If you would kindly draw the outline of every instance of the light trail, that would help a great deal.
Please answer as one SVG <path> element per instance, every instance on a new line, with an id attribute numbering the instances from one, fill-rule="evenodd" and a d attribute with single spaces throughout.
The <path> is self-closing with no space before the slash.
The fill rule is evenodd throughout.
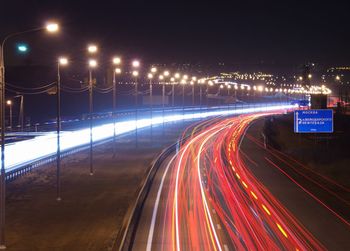
<path id="1" fill-rule="evenodd" d="M 245 132 L 252 120 L 272 113 L 259 113 L 220 120 L 210 125 L 206 125 L 202 131 L 193 136 L 180 148 L 179 152 L 167 174 L 169 182 L 167 192 L 163 195 L 165 199 L 163 218 L 160 219 L 158 227 L 162 230 L 159 238 L 163 241 L 160 250 L 224 250 L 228 249 L 251 250 L 319 250 L 325 249 L 263 185 L 257 179 L 241 159 L 240 145 Z"/>
<path id="2" fill-rule="evenodd" d="M 113 137 L 115 128 L 117 132 L 117 136 L 134 131 L 136 128 L 141 129 L 146 128 L 152 125 L 156 126 L 165 123 L 186 120 L 191 120 L 216 116 L 248 113 L 266 111 L 271 111 L 281 109 L 290 109 L 296 106 L 287 104 L 283 105 L 276 105 L 270 104 L 257 107 L 228 110 L 225 106 L 220 108 L 216 108 L 210 111 L 201 111 L 196 108 L 191 112 L 187 110 L 187 114 L 168 115 L 163 117 L 143 118 L 136 121 L 132 120 L 114 123 L 109 123 L 102 125 L 93 127 L 93 141 L 96 142 Z M 56 142 L 56 133 L 52 132 L 45 135 L 36 137 L 32 139 L 11 143 L 7 144 L 5 148 L 5 168 L 7 172 L 31 163 L 35 161 L 46 157 L 55 155 L 57 149 Z M 61 151 L 63 151 L 89 144 L 89 129 L 82 129 L 68 132 L 69 131 L 61 132 Z"/>

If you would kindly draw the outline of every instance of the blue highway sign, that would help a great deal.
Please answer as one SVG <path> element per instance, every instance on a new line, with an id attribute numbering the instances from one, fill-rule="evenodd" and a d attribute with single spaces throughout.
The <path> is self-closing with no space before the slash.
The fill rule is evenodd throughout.
<path id="1" fill-rule="evenodd" d="M 294 110 L 294 133 L 333 133 L 333 110 L 329 109 L 320 109 L 318 110 Z"/>

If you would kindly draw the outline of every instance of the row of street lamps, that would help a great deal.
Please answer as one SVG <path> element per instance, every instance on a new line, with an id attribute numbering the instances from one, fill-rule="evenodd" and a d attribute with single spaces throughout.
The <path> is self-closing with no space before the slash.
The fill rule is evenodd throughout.
<path id="1" fill-rule="evenodd" d="M 0 116 L 1 138 L 1 165 L 0 196 L 0 249 L 6 249 L 5 240 L 5 188 L 6 179 L 5 168 L 5 63 L 4 50 L 6 43 L 9 39 L 19 35 L 38 31 L 45 30 L 50 33 L 56 33 L 59 29 L 59 24 L 51 22 L 45 25 L 45 26 L 32 29 L 20 32 L 16 32 L 8 35 L 1 41 L 0 46 Z"/>

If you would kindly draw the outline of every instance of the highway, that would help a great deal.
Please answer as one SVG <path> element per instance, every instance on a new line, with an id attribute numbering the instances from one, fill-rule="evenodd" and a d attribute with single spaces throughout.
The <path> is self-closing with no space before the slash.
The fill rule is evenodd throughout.
<path id="1" fill-rule="evenodd" d="M 272 156 L 271 150 L 267 152 L 257 136 L 249 135 L 249 143 L 245 134 L 252 121 L 271 113 L 263 112 L 211 121 L 194 128 L 192 136 L 175 152 L 168 157 L 159 168 L 143 208 L 139 223 L 132 244 L 133 250 L 274 250 L 349 250 L 350 227 L 349 222 L 337 208 L 332 208 L 324 198 L 315 192 L 310 192 L 305 180 L 294 179 L 281 170 L 277 171 L 276 156 Z M 343 210 L 348 202 L 336 193 L 337 189 L 348 189 L 339 185 L 334 190 L 335 182 L 326 177 L 322 181 L 332 183 L 333 191 L 329 186 L 323 185 L 329 190 L 343 203 Z M 241 151 L 242 141 L 247 148 L 255 147 L 253 151 Z M 309 179 L 321 176 L 308 172 Z"/>

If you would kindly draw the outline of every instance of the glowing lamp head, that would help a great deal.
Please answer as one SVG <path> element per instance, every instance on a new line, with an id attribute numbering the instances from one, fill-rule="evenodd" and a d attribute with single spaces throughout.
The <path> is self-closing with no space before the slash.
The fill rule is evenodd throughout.
<path id="1" fill-rule="evenodd" d="M 133 71 L 132 74 L 135 78 L 136 77 L 139 75 L 139 72 L 137 71 Z"/>
<path id="2" fill-rule="evenodd" d="M 220 85 L 220 89 L 223 89 L 224 87 L 224 85 Z"/>
<path id="3" fill-rule="evenodd" d="M 117 74 L 121 74 L 121 72 L 122 72 L 120 68 L 115 68 L 115 73 Z"/>
<path id="4" fill-rule="evenodd" d="M 59 28 L 59 25 L 56 23 L 48 23 L 45 28 L 46 28 L 46 29 L 48 32 L 53 33 L 58 32 Z"/>
<path id="5" fill-rule="evenodd" d="M 184 79 L 182 79 L 180 83 L 183 85 L 187 84 L 186 83 L 186 80 Z"/>
<path id="6" fill-rule="evenodd" d="M 140 62 L 138 60 L 134 60 L 132 63 L 132 67 L 137 68 L 140 66 Z"/>
<path id="7" fill-rule="evenodd" d="M 312 74 L 308 74 L 308 78 L 311 79 L 312 78 Z"/>
<path id="8" fill-rule="evenodd" d="M 6 103 L 7 105 L 11 106 L 12 105 L 12 101 L 11 100 L 7 100 Z"/>
<path id="9" fill-rule="evenodd" d="M 88 52 L 92 54 L 97 52 L 98 51 L 98 47 L 96 45 L 92 44 L 89 44 L 87 48 Z"/>
<path id="10" fill-rule="evenodd" d="M 196 81 L 197 79 L 194 75 L 192 78 L 192 81 Z"/>
<path id="11" fill-rule="evenodd" d="M 177 80 L 178 79 L 180 78 L 180 74 L 179 73 L 175 73 L 174 76 Z"/>
<path id="12" fill-rule="evenodd" d="M 171 82 L 174 82 L 175 80 L 174 76 L 173 78 L 172 76 L 170 79 Z"/>
<path id="13" fill-rule="evenodd" d="M 151 70 L 152 73 L 156 73 L 157 72 L 157 68 L 156 67 L 152 67 Z"/>
<path id="14" fill-rule="evenodd" d="M 19 44 L 17 47 L 18 51 L 21 53 L 27 53 L 28 51 L 28 46 L 25 44 Z"/>
<path id="15" fill-rule="evenodd" d="M 112 59 L 114 65 L 120 65 L 121 63 L 121 58 L 119 57 L 114 57 L 113 60 Z"/>
<path id="16" fill-rule="evenodd" d="M 88 63 L 90 68 L 94 68 L 97 67 L 97 61 L 94 59 L 90 59 Z"/>
<path id="17" fill-rule="evenodd" d="M 170 75 L 169 71 L 164 71 L 163 75 L 166 77 L 168 77 Z"/>
<path id="18" fill-rule="evenodd" d="M 159 80 L 163 80 L 164 78 L 164 76 L 163 75 L 159 75 Z"/>
<path id="19" fill-rule="evenodd" d="M 148 79 L 153 79 L 153 74 L 152 73 L 148 73 Z"/>
<path id="20" fill-rule="evenodd" d="M 187 75 L 183 75 L 183 79 L 186 80 L 188 79 L 188 76 Z"/>
<path id="21" fill-rule="evenodd" d="M 63 66 L 68 64 L 68 59 L 65 57 L 61 57 L 58 59 L 58 63 Z"/>

